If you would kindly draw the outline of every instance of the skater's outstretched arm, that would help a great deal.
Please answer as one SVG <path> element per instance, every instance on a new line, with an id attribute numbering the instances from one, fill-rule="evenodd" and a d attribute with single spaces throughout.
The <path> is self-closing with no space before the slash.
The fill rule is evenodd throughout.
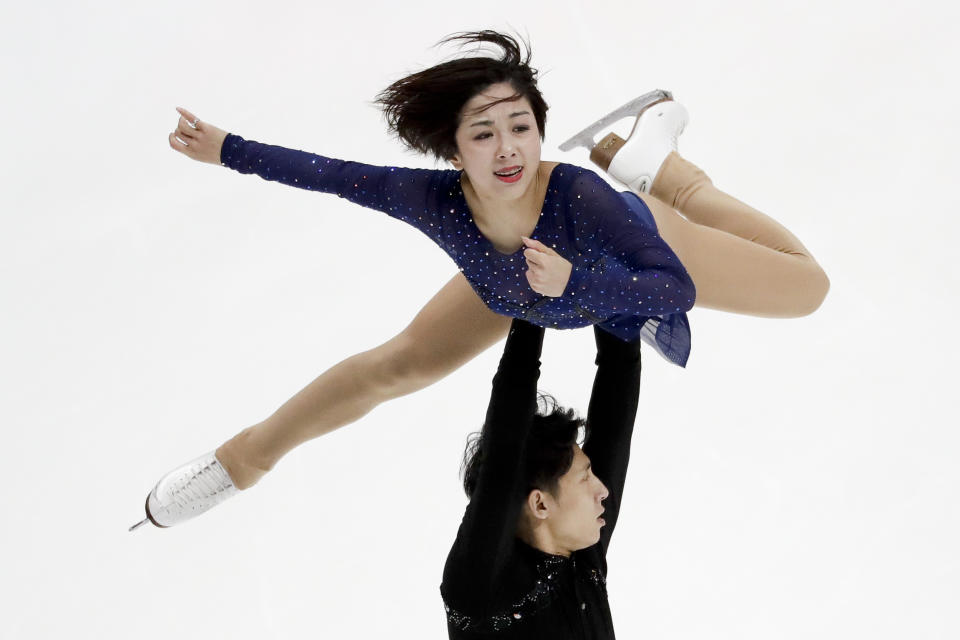
<path id="1" fill-rule="evenodd" d="M 198 120 L 188 111 L 180 110 L 182 115 L 176 131 L 169 136 L 170 147 L 198 161 L 219 164 L 245 174 L 255 174 L 264 179 L 307 190 L 333 194 L 365 207 L 386 213 L 419 229 L 444 248 L 444 236 L 456 235 L 459 220 L 442 214 L 451 201 L 451 193 L 459 184 L 459 171 L 437 170 L 379 166 L 343 160 L 248 140 Z"/>
<path id="2" fill-rule="evenodd" d="M 640 341 L 624 341 L 602 329 L 594 327 L 597 350 L 596 362 L 598 366 L 589 405 L 587 421 L 590 428 L 590 435 L 583 447 L 584 453 L 590 458 L 593 472 L 607 487 L 610 493 L 604 501 L 604 519 L 606 524 L 601 531 L 600 546 L 605 555 L 618 518 L 629 460 L 631 441 L 638 405 L 641 368 Z"/>
<path id="3" fill-rule="evenodd" d="M 493 381 L 493 388 L 483 428 L 484 448 L 480 454 L 483 462 L 478 479 L 444 569 L 443 586 L 445 600 L 476 615 L 486 614 L 482 608 L 498 601 L 494 589 L 514 543 L 518 518 L 522 509 L 524 491 L 522 462 L 527 439 L 536 407 L 539 360 L 544 329 L 515 318 L 512 324 L 499 367 Z"/>
<path id="4" fill-rule="evenodd" d="M 210 163 L 218 139 L 221 164 L 242 173 L 254 173 L 265 179 L 300 188 L 334 194 L 363 206 L 376 209 L 415 226 L 446 250 L 475 231 L 466 203 L 460 198 L 459 171 L 447 171 L 377 166 L 337 159 L 244 139 L 201 122 L 195 130 L 183 117 L 175 135 L 187 137 L 189 145 L 183 146 L 171 135 L 171 146 L 199 160 Z M 696 295 L 693 283 L 677 256 L 657 233 L 639 222 L 622 197 L 593 172 L 585 171 L 574 183 L 568 200 L 583 210 L 577 212 L 575 230 L 580 256 L 569 256 L 572 270 L 565 286 L 546 295 L 568 298 L 598 321 L 618 314 L 659 315 L 684 312 L 692 308 Z"/>

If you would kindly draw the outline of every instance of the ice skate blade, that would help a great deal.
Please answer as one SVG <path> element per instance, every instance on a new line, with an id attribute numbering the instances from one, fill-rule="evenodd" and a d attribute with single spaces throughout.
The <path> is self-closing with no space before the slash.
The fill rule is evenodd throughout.
<path id="1" fill-rule="evenodd" d="M 672 93 L 668 91 L 659 89 L 642 95 L 632 100 L 613 111 L 578 133 L 559 146 L 560 151 L 568 151 L 578 146 L 591 150 L 595 145 L 594 137 L 600 130 L 621 119 L 630 116 L 638 116 L 651 106 L 658 103 L 673 99 Z"/>
<path id="2" fill-rule="evenodd" d="M 131 532 L 142 526 L 150 521 L 149 518 L 146 518 L 141 521 L 135 524 L 128 529 L 129 532 Z"/>
<path id="3" fill-rule="evenodd" d="M 149 522 L 160 528 L 167 528 L 166 526 L 162 525 L 155 520 L 151 514 L 149 506 L 150 494 L 148 494 L 144 504 L 146 518 L 132 526 L 128 530 L 129 533 Z"/>

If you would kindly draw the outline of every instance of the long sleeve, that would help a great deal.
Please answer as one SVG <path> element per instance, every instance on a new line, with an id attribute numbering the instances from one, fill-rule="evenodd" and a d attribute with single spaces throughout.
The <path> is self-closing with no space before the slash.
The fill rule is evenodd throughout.
<path id="1" fill-rule="evenodd" d="M 574 207 L 577 241 L 587 248 L 582 258 L 574 262 L 571 276 L 563 295 L 571 297 L 583 309 L 599 318 L 622 314 L 654 316 L 686 312 L 693 307 L 696 294 L 694 284 L 676 255 L 657 233 L 644 223 L 623 197 L 592 171 L 583 171 L 571 184 L 570 204 Z M 636 198 L 637 206 L 646 206 Z"/>
<path id="2" fill-rule="evenodd" d="M 513 546 L 524 494 L 522 461 L 532 419 L 536 409 L 536 397 L 543 329 L 519 319 L 514 319 L 496 375 L 483 429 L 485 442 L 482 467 L 470 502 L 466 509 L 456 540 L 450 551 L 444 570 L 443 587 L 446 596 L 473 614 L 483 614 L 495 599 L 494 592 L 498 577 L 505 566 Z"/>
<path id="3" fill-rule="evenodd" d="M 641 366 L 640 357 L 640 340 L 627 342 L 598 327 L 594 327 L 597 350 L 596 364 L 598 365 L 588 410 L 587 422 L 590 427 L 590 434 L 583 451 L 590 459 L 595 474 L 608 488 L 609 494 L 604 503 L 606 524 L 601 530 L 600 547 L 605 555 L 618 518 L 629 460 L 631 441 L 638 405 Z"/>
<path id="4" fill-rule="evenodd" d="M 443 247 L 444 226 L 451 224 L 442 214 L 450 198 L 451 186 L 459 180 L 459 172 L 436 170 L 378 166 L 332 158 L 245 139 L 235 134 L 227 134 L 221 149 L 221 164 L 240 173 L 257 175 L 264 179 L 303 189 L 333 194 L 365 207 L 384 212 L 417 228 Z"/>

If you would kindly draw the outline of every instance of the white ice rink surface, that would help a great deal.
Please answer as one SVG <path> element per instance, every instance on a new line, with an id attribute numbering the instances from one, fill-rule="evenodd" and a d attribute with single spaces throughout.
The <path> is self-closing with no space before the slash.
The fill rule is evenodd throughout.
<path id="1" fill-rule="evenodd" d="M 960 437 L 956 419 L 958 168 L 957 3 L 807 2 L 350 2 L 4 3 L 0 12 L 0 123 L 0 410 L 0 638 L 188 638 L 445 638 L 440 573 L 465 503 L 456 472 L 466 435 L 480 426 L 499 345 L 429 389 L 382 406 L 361 421 L 293 452 L 255 489 L 179 529 L 128 532 L 158 476 L 262 418 L 328 366 L 394 336 L 457 270 L 444 253 L 414 229 L 331 196 L 300 191 L 188 160 L 166 146 L 179 104 L 219 127 L 261 141 L 374 163 L 433 167 L 391 141 L 371 100 L 387 83 L 451 53 L 429 47 L 453 30 L 512 27 L 529 34 L 550 110 L 543 157 L 590 166 L 585 151 L 557 152 L 563 139 L 642 91 L 670 88 L 692 114 L 680 151 L 707 171 L 718 186 L 780 220 L 814 253 L 832 280 L 823 308 L 805 319 L 777 320 L 692 311 L 693 353 L 684 371 L 645 351 L 641 404 L 622 516 L 610 553 L 609 592 L 618 638 L 656 640 L 957 639 L 960 635 Z M 548 333 L 541 386 L 566 404 L 585 410 L 593 373 L 591 331 Z"/>

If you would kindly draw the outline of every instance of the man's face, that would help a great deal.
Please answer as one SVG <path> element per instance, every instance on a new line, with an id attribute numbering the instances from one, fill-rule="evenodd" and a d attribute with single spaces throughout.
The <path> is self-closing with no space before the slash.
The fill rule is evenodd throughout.
<path id="1" fill-rule="evenodd" d="M 593 473 L 589 459 L 578 445 L 574 445 L 574 458 L 569 470 L 560 478 L 556 495 L 545 493 L 550 509 L 549 526 L 555 541 L 562 547 L 573 551 L 591 546 L 599 541 L 601 528 L 606 524 L 601 516 L 604 510 L 602 502 L 609 494 L 607 488 Z"/>

